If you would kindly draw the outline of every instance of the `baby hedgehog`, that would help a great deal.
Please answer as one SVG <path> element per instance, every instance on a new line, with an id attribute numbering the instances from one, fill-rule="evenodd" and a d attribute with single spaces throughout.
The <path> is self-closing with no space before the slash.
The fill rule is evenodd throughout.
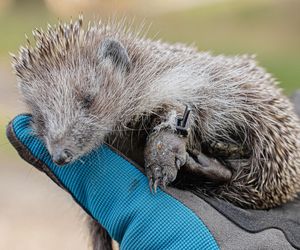
<path id="1" fill-rule="evenodd" d="M 206 52 L 199 52 L 194 48 L 178 44 L 171 45 L 163 42 L 146 39 L 139 30 L 134 32 L 127 28 L 124 22 L 94 23 L 85 29 L 82 26 L 82 17 L 76 21 L 47 28 L 47 31 L 34 30 L 35 45 L 22 47 L 18 56 L 13 56 L 13 65 L 23 98 L 33 116 L 33 127 L 35 132 L 44 142 L 54 162 L 61 165 L 74 161 L 104 143 L 110 144 L 145 168 L 151 189 L 155 191 L 157 186 L 164 187 L 172 182 L 182 187 L 201 190 L 207 194 L 222 198 L 245 208 L 266 209 L 279 205 L 295 198 L 300 190 L 300 122 L 290 102 L 276 85 L 276 81 L 249 56 L 214 56 Z"/>

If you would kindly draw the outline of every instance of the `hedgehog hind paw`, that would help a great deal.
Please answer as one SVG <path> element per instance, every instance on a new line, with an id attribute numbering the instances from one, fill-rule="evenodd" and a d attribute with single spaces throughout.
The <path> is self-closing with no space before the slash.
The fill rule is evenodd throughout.
<path id="1" fill-rule="evenodd" d="M 225 183 L 230 181 L 232 176 L 232 172 L 229 168 L 225 166 L 217 160 L 213 158 L 208 157 L 201 152 L 197 151 L 193 150 L 195 151 L 190 151 L 188 152 L 189 156 L 184 166 L 187 171 L 191 172 L 196 175 L 199 175 L 199 177 L 203 177 L 215 183 Z"/>

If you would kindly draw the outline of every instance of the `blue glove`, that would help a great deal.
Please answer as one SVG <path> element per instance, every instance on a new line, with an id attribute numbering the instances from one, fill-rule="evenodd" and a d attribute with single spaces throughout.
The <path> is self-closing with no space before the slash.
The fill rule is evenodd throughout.
<path id="1" fill-rule="evenodd" d="M 21 157 L 51 177 L 54 181 L 71 194 L 77 203 L 104 227 L 112 238 L 119 242 L 121 249 L 219 249 L 213 237 L 210 232 L 198 216 L 181 202 L 159 189 L 155 195 L 150 193 L 146 176 L 136 167 L 113 149 L 104 145 L 73 163 L 63 167 L 55 165 L 43 144 L 38 138 L 33 135 L 30 125 L 31 117 L 27 115 L 18 115 L 9 125 L 7 129 L 8 138 L 17 150 Z"/>

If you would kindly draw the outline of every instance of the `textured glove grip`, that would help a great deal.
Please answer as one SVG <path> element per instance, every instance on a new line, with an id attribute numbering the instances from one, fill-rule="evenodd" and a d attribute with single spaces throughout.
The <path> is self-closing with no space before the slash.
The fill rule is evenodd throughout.
<path id="1" fill-rule="evenodd" d="M 7 136 L 22 158 L 40 170 L 46 173 L 52 180 L 71 194 L 77 203 L 102 225 L 106 228 L 111 237 L 119 242 L 122 249 L 218 249 L 218 246 L 207 228 L 195 213 L 173 197 L 160 190 L 154 195 L 150 193 L 147 179 L 143 173 L 135 167 L 130 162 L 107 146 L 103 146 L 73 163 L 63 167 L 59 167 L 53 163 L 50 156 L 40 140 L 32 134 L 30 125 L 31 117 L 27 115 L 19 115 L 8 125 Z"/>

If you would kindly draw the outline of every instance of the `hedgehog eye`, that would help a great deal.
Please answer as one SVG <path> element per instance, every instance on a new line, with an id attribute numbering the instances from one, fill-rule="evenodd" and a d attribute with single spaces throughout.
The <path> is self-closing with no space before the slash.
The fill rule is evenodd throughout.
<path id="1" fill-rule="evenodd" d="M 83 98 L 82 102 L 82 106 L 85 108 L 90 108 L 93 102 L 94 98 L 93 99 L 92 95 L 87 95 Z"/>

